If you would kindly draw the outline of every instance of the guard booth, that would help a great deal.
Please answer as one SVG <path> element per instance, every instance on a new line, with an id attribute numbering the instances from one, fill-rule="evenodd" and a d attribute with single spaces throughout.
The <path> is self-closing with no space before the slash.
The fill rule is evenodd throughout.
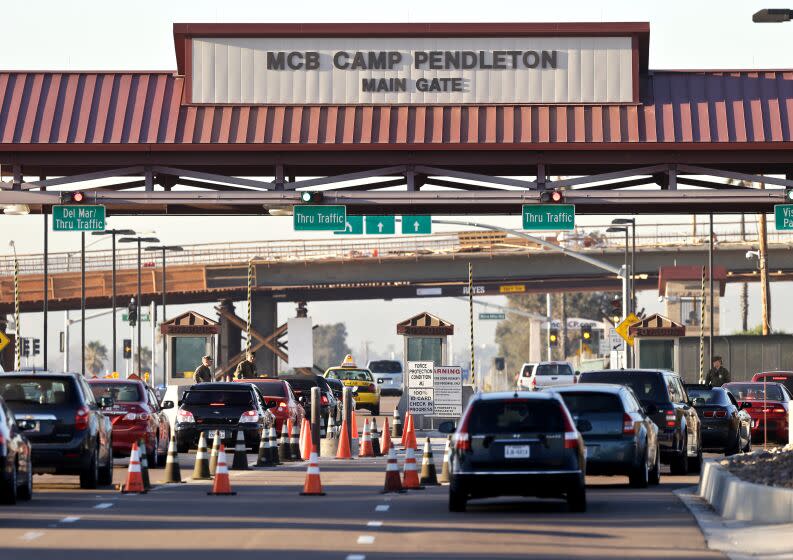
<path id="1" fill-rule="evenodd" d="M 686 327 L 659 314 L 654 314 L 634 324 L 629 327 L 629 334 L 635 338 L 634 346 L 636 355 L 635 362 L 639 368 L 651 368 L 666 369 L 680 372 L 680 338 L 686 335 Z"/>
<path id="2" fill-rule="evenodd" d="M 166 376 L 166 384 L 187 385 L 193 384 L 193 373 L 204 355 L 215 357 L 219 327 L 218 323 L 196 312 L 189 311 L 161 324 L 160 328 L 162 334 L 165 338 L 167 351 Z"/>
<path id="3" fill-rule="evenodd" d="M 431 361 L 436 365 L 443 365 L 451 363 L 448 354 L 448 337 L 454 334 L 454 325 L 426 311 L 397 324 L 397 334 L 404 336 L 404 371 L 407 372 L 407 362 L 414 361 Z"/>

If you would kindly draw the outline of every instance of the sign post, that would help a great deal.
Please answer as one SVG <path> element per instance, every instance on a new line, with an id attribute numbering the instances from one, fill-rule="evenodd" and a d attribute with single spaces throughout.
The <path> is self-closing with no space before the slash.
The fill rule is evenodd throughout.
<path id="1" fill-rule="evenodd" d="M 56 205 L 52 207 L 52 215 L 53 231 L 70 231 L 79 232 L 104 231 L 106 226 L 106 216 L 105 207 L 101 205 Z"/>
<path id="2" fill-rule="evenodd" d="M 553 231 L 562 230 L 573 230 L 575 226 L 575 206 L 570 204 L 537 204 L 533 205 L 523 205 L 522 210 L 522 214 L 523 230 L 529 230 Z"/>

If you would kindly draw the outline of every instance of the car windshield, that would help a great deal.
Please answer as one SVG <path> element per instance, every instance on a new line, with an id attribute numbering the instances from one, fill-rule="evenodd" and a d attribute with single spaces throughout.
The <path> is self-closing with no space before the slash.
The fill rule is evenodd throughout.
<path id="1" fill-rule="evenodd" d="M 589 392 L 564 392 L 560 394 L 572 415 L 577 415 L 590 413 L 611 412 L 623 412 L 624 408 L 621 400 L 618 395 L 609 393 Z"/>
<path id="2" fill-rule="evenodd" d="M 761 401 L 765 400 L 774 401 L 783 401 L 784 398 L 781 387 L 775 384 L 753 383 L 739 383 L 726 385 L 724 386 L 738 401 Z M 764 397 L 764 387 L 766 391 L 766 395 Z"/>
<path id="3" fill-rule="evenodd" d="M 353 369 L 335 369 L 328 372 L 327 376 L 333 379 L 337 379 L 343 381 L 355 381 L 372 382 L 373 380 L 371 373 L 367 370 Z"/>
<path id="4" fill-rule="evenodd" d="M 564 423 L 560 405 L 558 401 L 533 399 L 529 400 L 515 400 L 511 399 L 507 401 L 497 400 L 485 400 L 479 401 L 471 412 L 468 428 L 471 435 L 484 434 L 492 434 L 538 432 L 544 433 L 551 432 L 563 432 Z"/>
<path id="5" fill-rule="evenodd" d="M 375 373 L 402 373 L 402 367 L 401 363 L 397 361 L 387 360 L 380 360 L 378 361 L 373 361 L 369 363 L 369 370 Z"/>
<path id="6" fill-rule="evenodd" d="M 286 393 L 283 382 L 252 382 L 260 391 L 264 396 L 279 397 L 286 398 Z"/>
<path id="7" fill-rule="evenodd" d="M 89 385 L 95 398 L 98 400 L 103 397 L 111 397 L 115 402 L 122 403 L 132 403 L 144 400 L 142 392 L 138 383 L 101 383 L 91 382 Z"/>
<path id="8" fill-rule="evenodd" d="M 23 403 L 27 405 L 53 405 L 71 403 L 75 403 L 77 398 L 73 384 L 70 380 L 40 377 L 35 379 L 0 379 L 0 394 L 7 403 Z"/>
<path id="9" fill-rule="evenodd" d="M 721 405 L 726 404 L 726 398 L 723 392 L 715 389 L 693 388 L 687 388 L 687 392 L 690 399 L 693 401 L 695 406 L 700 405 Z"/>
<path id="10" fill-rule="evenodd" d="M 248 406 L 253 404 L 251 394 L 249 390 L 241 391 L 225 390 L 205 390 L 195 391 L 196 390 L 185 393 L 183 403 L 189 405 L 229 406 Z"/>
<path id="11" fill-rule="evenodd" d="M 573 375 L 573 371 L 569 364 L 538 364 L 535 369 L 535 375 L 540 376 L 572 375 Z"/>
<path id="12" fill-rule="evenodd" d="M 793 375 L 786 375 L 772 372 L 768 373 L 758 374 L 756 381 L 761 381 L 779 383 L 783 385 L 793 394 Z"/>
<path id="13" fill-rule="evenodd" d="M 609 383 L 618 384 L 630 387 L 634 392 L 640 401 L 647 403 L 665 403 L 670 400 L 660 373 L 648 372 L 613 371 L 592 371 L 582 373 L 579 382 L 584 383 Z"/>

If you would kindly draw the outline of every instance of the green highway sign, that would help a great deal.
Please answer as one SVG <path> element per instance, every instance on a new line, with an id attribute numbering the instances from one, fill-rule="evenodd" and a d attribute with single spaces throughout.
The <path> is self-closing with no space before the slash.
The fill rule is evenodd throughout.
<path id="1" fill-rule="evenodd" d="M 414 215 L 416 216 L 403 215 L 401 225 L 401 233 L 406 235 L 413 234 L 432 234 L 432 217 L 428 215 Z"/>
<path id="2" fill-rule="evenodd" d="M 150 320 L 150 314 L 148 313 L 141 313 L 140 316 L 140 322 L 149 322 Z M 127 322 L 128 322 L 129 318 L 128 317 L 128 313 L 123 313 L 122 316 L 122 321 Z"/>
<path id="3" fill-rule="evenodd" d="M 522 217 L 523 229 L 528 230 L 573 230 L 575 226 L 575 206 L 567 204 L 541 204 L 537 205 L 523 205 L 522 210 Z"/>
<path id="4" fill-rule="evenodd" d="M 506 316 L 505 317 L 505 313 L 479 313 L 479 320 L 504 320 Z"/>
<path id="5" fill-rule="evenodd" d="M 385 216 L 378 215 L 374 216 L 366 216 L 365 225 L 365 230 L 366 234 L 384 235 L 389 234 L 395 234 L 395 216 Z"/>
<path id="6" fill-rule="evenodd" d="M 776 230 L 793 230 L 793 204 L 788 204 L 786 205 L 775 205 L 775 214 Z"/>
<path id="7" fill-rule="evenodd" d="M 293 225 L 295 231 L 344 231 L 346 223 L 346 207 L 342 205 L 297 205 L 293 207 Z"/>
<path id="8" fill-rule="evenodd" d="M 105 207 L 100 205 L 56 205 L 52 207 L 53 231 L 74 231 L 76 232 L 105 231 L 106 218 Z"/>
<path id="9" fill-rule="evenodd" d="M 335 231 L 334 234 L 339 235 L 359 235 L 364 233 L 364 217 L 361 215 L 347 215 L 344 229 L 340 231 Z"/>

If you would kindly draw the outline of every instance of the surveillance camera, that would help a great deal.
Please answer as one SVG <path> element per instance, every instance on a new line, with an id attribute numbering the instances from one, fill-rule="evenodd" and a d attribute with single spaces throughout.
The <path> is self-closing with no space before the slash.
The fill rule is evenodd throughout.
<path id="1" fill-rule="evenodd" d="M 747 260 L 750 260 L 755 257 L 759 258 L 759 251 L 758 251 L 751 250 L 747 251 L 745 256 Z"/>
<path id="2" fill-rule="evenodd" d="M 658 297 L 658 301 L 659 303 L 663 303 L 665 298 L 662 295 Z"/>

